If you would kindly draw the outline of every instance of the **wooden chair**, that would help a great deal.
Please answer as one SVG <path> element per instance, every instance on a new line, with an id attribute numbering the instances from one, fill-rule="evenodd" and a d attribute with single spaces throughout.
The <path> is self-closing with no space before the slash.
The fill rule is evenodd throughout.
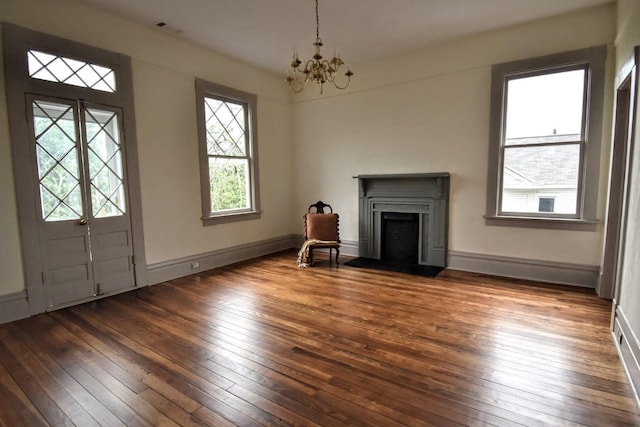
<path id="1" fill-rule="evenodd" d="M 331 266 L 332 254 L 334 248 L 336 251 L 335 260 L 338 267 L 339 250 L 340 246 L 339 231 L 339 215 L 333 212 L 332 206 L 319 201 L 314 204 L 310 205 L 308 209 L 308 213 L 304 215 L 305 232 L 304 237 L 306 245 L 309 240 L 317 240 L 320 242 L 308 244 L 309 265 L 313 265 L 313 249 L 329 248 L 329 260 Z M 325 212 L 325 208 L 328 208 L 329 212 Z"/>

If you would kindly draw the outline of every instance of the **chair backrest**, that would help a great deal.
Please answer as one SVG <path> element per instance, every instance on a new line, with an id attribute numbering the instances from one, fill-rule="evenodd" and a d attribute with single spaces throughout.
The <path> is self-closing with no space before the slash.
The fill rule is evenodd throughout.
<path id="1" fill-rule="evenodd" d="M 308 213 L 312 213 L 311 212 L 314 208 L 316 213 L 325 213 L 325 207 L 329 209 L 329 213 L 333 213 L 333 210 L 331 206 L 321 201 L 319 201 L 314 204 L 310 205 L 308 209 Z"/>
<path id="2" fill-rule="evenodd" d="M 309 206 L 308 213 L 304 215 L 305 229 L 305 240 L 315 239 L 327 241 L 339 241 L 339 217 L 337 213 L 333 213 L 331 206 L 320 201 Z M 331 212 L 327 213 L 324 212 L 327 206 Z M 315 213 L 311 211 L 315 209 Z"/>

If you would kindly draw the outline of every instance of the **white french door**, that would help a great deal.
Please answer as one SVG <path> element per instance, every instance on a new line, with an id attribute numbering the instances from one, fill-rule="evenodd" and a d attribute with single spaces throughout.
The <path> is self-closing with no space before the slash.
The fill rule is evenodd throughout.
<path id="1" fill-rule="evenodd" d="M 126 171 L 121 109 L 82 101 L 26 94 L 26 100 L 34 183 L 38 190 L 35 205 L 38 212 L 39 242 L 43 284 L 45 288 L 47 309 L 52 309 L 103 294 L 135 287 L 131 222 L 128 205 Z"/>

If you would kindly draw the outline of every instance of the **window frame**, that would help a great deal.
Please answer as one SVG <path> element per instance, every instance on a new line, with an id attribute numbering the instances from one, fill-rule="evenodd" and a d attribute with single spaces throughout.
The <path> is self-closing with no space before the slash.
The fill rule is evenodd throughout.
<path id="1" fill-rule="evenodd" d="M 492 74 L 490 109 L 489 152 L 485 224 L 490 225 L 594 231 L 598 224 L 597 213 L 603 121 L 605 70 L 607 54 L 607 46 L 599 46 L 573 51 L 493 65 Z M 503 213 L 501 209 L 502 191 L 502 183 L 504 171 L 504 140 L 506 116 L 507 83 L 510 79 L 543 75 L 582 68 L 586 70 L 586 81 L 583 128 L 583 139 L 579 142 L 581 146 L 576 214 L 517 213 L 509 212 Z"/>
<path id="2" fill-rule="evenodd" d="M 259 219 L 261 216 L 258 180 L 257 104 L 257 96 L 253 94 L 196 78 L 195 86 L 196 90 L 196 105 L 201 189 L 202 211 L 203 226 L 247 220 Z M 209 163 L 210 156 L 207 150 L 205 105 L 205 98 L 215 99 L 220 101 L 241 104 L 245 110 L 246 126 L 245 134 L 248 139 L 246 148 L 248 164 L 249 208 L 220 211 L 211 211 L 211 203 Z"/>

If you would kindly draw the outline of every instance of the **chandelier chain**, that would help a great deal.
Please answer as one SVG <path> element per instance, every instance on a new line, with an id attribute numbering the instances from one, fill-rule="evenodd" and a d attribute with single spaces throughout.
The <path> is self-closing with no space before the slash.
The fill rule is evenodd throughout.
<path id="1" fill-rule="evenodd" d="M 317 84 L 322 95 L 324 83 L 330 83 L 338 89 L 346 89 L 350 84 L 351 77 L 353 73 L 348 66 L 345 75 L 346 79 L 341 83 L 337 81 L 337 74 L 344 63 L 337 51 L 331 59 L 324 59 L 321 53 L 322 42 L 319 35 L 319 1 L 315 0 L 316 32 L 316 39 L 313 44 L 315 48 L 315 53 L 312 58 L 304 62 L 300 60 L 295 50 L 294 50 L 290 67 L 287 73 L 286 81 L 290 89 L 295 93 L 300 93 L 309 82 L 313 82 Z"/>
<path id="2" fill-rule="evenodd" d="M 316 39 L 319 39 L 319 11 L 318 0 L 315 0 L 315 5 L 316 23 Z"/>

